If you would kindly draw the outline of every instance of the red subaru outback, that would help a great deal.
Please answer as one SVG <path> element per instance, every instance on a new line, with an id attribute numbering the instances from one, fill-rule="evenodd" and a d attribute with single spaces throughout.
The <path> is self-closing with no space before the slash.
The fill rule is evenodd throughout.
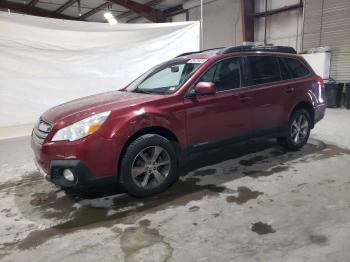
<path id="1" fill-rule="evenodd" d="M 307 142 L 311 129 L 324 116 L 326 107 L 323 82 L 303 59 L 292 48 L 276 46 L 238 46 L 183 54 L 148 71 L 122 90 L 95 95 L 76 100 L 54 107 L 43 114 L 33 131 L 31 145 L 34 150 L 37 166 L 49 181 L 66 188 L 70 186 L 74 188 L 112 181 L 119 181 L 131 195 L 145 196 L 163 191 L 177 179 L 177 168 L 183 157 L 194 151 L 225 143 L 230 143 L 267 135 L 276 137 L 280 144 L 291 150 L 298 150 Z"/>

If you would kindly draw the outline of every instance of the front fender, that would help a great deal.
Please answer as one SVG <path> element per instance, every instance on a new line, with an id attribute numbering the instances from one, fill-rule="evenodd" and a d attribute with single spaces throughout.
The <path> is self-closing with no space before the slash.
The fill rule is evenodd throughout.
<path id="1" fill-rule="evenodd" d="M 162 108 L 152 107 L 142 107 L 140 108 L 135 108 L 124 113 L 120 112 L 117 114 L 112 114 L 106 123 L 106 125 L 104 125 L 99 129 L 100 134 L 108 138 L 113 138 L 123 140 L 127 140 L 136 133 L 141 130 L 146 128 L 155 127 L 159 127 L 167 129 L 173 133 L 177 138 L 181 145 L 186 145 L 185 118 L 185 113 L 181 111 L 160 110 Z"/>

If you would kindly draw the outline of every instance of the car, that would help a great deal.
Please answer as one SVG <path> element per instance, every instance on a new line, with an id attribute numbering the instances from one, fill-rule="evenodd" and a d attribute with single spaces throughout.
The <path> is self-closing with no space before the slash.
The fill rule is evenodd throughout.
<path id="1" fill-rule="evenodd" d="M 296 54 L 294 48 L 279 46 L 245 46 L 220 48 L 182 54 L 149 70 L 123 89 L 81 98 L 55 107 L 47 111 L 41 116 L 32 133 L 31 146 L 35 154 L 35 161 L 41 173 L 51 182 L 66 189 L 81 189 L 108 183 L 119 182 L 132 196 L 143 197 L 162 192 L 177 180 L 181 165 L 188 155 L 213 147 L 259 137 L 276 137 L 279 144 L 290 150 L 298 150 L 306 144 L 311 130 L 325 115 L 326 104 L 323 79 L 317 75 L 302 57 Z"/>

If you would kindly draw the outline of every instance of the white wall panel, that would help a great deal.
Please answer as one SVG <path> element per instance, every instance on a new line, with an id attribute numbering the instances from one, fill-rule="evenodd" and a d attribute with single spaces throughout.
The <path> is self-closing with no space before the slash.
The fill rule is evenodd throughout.
<path id="1" fill-rule="evenodd" d="M 350 80 L 350 4 L 350 0 L 334 0 L 330 1 L 324 0 L 306 0 L 305 13 L 304 47 L 305 49 L 323 46 L 330 46 L 332 55 L 331 60 L 331 77 L 342 82 Z"/>
<path id="2" fill-rule="evenodd" d="M 151 24 L 120 24 L 112 26 L 105 23 L 99 23 L 61 20 L 0 12 L 0 126 L 7 126 L 34 123 L 39 116 L 47 109 L 61 103 L 77 98 L 106 91 L 118 90 L 155 65 L 172 58 L 184 52 L 199 50 L 199 22 Z"/>
<path id="3" fill-rule="evenodd" d="M 284 45 L 291 46 L 298 50 L 299 50 L 301 45 L 302 25 L 302 9 L 298 9 L 272 15 L 267 17 L 267 42 L 278 45 Z M 265 23 L 265 18 L 264 17 L 260 18 L 255 18 L 255 41 L 264 41 Z M 300 1 L 294 0 L 267 0 L 267 9 L 272 10 L 286 6 L 297 4 Z M 265 12 L 265 0 L 255 0 L 255 12 Z"/>
<path id="4" fill-rule="evenodd" d="M 240 0 L 217 0 L 204 5 L 203 12 L 204 21 L 203 26 L 204 30 L 204 42 L 203 49 L 218 47 L 240 45 L 242 42 L 242 34 L 240 14 Z M 200 21 L 200 7 L 197 7 L 189 9 L 189 20 L 193 21 L 195 20 Z"/>

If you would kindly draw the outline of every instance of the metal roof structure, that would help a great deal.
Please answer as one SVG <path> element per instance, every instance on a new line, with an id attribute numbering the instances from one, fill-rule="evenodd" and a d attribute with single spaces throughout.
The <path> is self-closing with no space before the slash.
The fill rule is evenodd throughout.
<path id="1" fill-rule="evenodd" d="M 144 17 L 151 22 L 166 22 L 169 16 L 185 11 L 182 9 L 183 0 L 99 0 L 0 0 L 0 10 L 53 18 L 74 20 L 100 22 L 107 22 L 103 15 L 106 11 L 110 11 L 119 22 L 130 22 L 140 17 Z"/>

